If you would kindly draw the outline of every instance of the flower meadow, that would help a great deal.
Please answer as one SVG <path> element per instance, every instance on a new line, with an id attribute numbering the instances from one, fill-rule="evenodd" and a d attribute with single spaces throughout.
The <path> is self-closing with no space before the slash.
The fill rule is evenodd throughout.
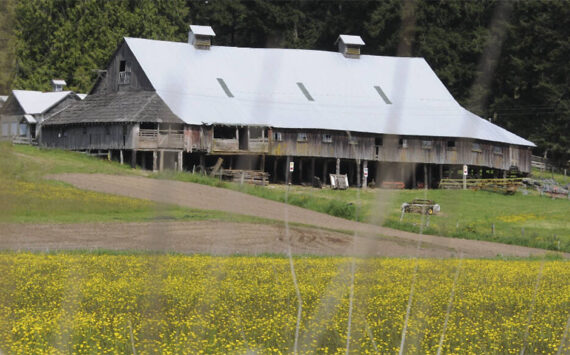
<path id="1" fill-rule="evenodd" d="M 570 265 L 566 261 L 397 259 L 294 257 L 293 262 L 298 288 L 297 292 L 289 259 L 275 256 L 253 257 L 227 257 L 148 254 L 72 253 L 1 253 L 0 261 L 0 350 L 5 353 L 27 354 L 38 353 L 154 353 L 175 354 L 256 352 L 263 353 L 345 353 L 348 345 L 350 353 L 398 353 L 402 344 L 404 353 L 454 354 L 511 353 L 565 354 L 570 352 Z M 299 296 L 302 304 L 298 333 L 297 328 Z"/>

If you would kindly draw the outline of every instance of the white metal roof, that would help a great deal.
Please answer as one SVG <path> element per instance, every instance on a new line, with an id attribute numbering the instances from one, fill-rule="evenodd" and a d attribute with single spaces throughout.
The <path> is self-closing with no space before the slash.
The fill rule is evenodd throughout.
<path id="1" fill-rule="evenodd" d="M 215 32 L 213 31 L 212 27 L 208 26 L 190 25 L 190 31 L 196 35 L 213 36 L 215 36 Z"/>
<path id="2" fill-rule="evenodd" d="M 5 102 L 7 100 L 8 96 L 2 95 L 0 95 L 0 102 Z"/>
<path id="3" fill-rule="evenodd" d="M 67 85 L 65 80 L 61 79 L 52 79 L 51 82 L 54 85 L 58 85 L 65 86 Z"/>
<path id="4" fill-rule="evenodd" d="M 86 98 L 87 96 L 87 94 L 79 93 L 75 94 L 82 100 Z"/>
<path id="5" fill-rule="evenodd" d="M 40 114 L 48 110 L 62 100 L 68 95 L 72 93 L 71 91 L 51 92 L 46 92 L 22 90 L 13 90 L 13 94 L 26 114 Z"/>
<path id="6" fill-rule="evenodd" d="M 471 138 L 533 147 L 534 144 L 467 111 L 457 103 L 424 59 L 362 55 L 357 60 L 345 58 L 341 53 L 310 50 L 241 48 L 213 46 L 209 51 L 198 50 L 186 43 L 126 38 L 127 43 L 159 95 L 174 113 L 188 124 L 260 125 L 284 128 L 324 129 L 385 134 Z M 378 85 L 392 103 L 387 105 L 374 87 Z M 222 79 L 234 97 L 228 97 L 217 78 Z M 302 83 L 314 101 L 309 101 L 297 83 Z"/>
<path id="7" fill-rule="evenodd" d="M 339 39 L 344 43 L 350 45 L 366 45 L 360 36 L 352 35 L 347 35 L 341 34 L 340 36 L 339 34 Z"/>
<path id="8" fill-rule="evenodd" d="M 37 122 L 33 116 L 29 114 L 26 114 L 25 113 L 24 118 L 29 124 L 33 124 L 37 123 Z"/>

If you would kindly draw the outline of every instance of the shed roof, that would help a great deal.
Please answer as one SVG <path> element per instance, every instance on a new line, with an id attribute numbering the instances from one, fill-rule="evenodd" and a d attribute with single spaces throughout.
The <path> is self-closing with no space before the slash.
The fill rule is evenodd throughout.
<path id="1" fill-rule="evenodd" d="M 43 124 L 46 125 L 57 125 L 87 123 L 135 122 L 158 122 L 183 123 L 179 118 L 170 111 L 156 92 L 148 91 L 125 91 L 123 92 L 112 93 L 97 95 L 89 95 L 83 100 L 75 102 L 62 111 L 48 118 Z"/>
<path id="2" fill-rule="evenodd" d="M 360 36 L 352 35 L 347 35 L 341 34 L 337 40 L 337 41 L 340 40 L 344 43 L 350 45 L 366 45 Z"/>
<path id="3" fill-rule="evenodd" d="M 16 99 L 26 114 L 41 114 L 53 107 L 69 95 L 74 93 L 72 91 L 50 92 L 46 92 L 22 90 L 13 90 L 13 94 Z"/>
<path id="4" fill-rule="evenodd" d="M 152 85 L 173 113 L 189 124 L 263 125 L 284 128 L 325 129 L 386 134 L 469 138 L 534 147 L 533 143 L 479 117 L 459 105 L 423 58 L 394 57 L 363 55 L 357 60 L 345 58 L 341 53 L 311 50 L 225 47 L 215 45 L 208 51 L 198 50 L 186 43 L 130 38 L 126 38 L 126 43 L 133 52 Z M 375 86 L 379 86 L 391 104 L 382 99 Z M 229 97 L 218 79 L 220 78 L 234 97 Z M 300 86 L 304 86 L 313 100 L 308 100 Z"/>
<path id="5" fill-rule="evenodd" d="M 211 36 L 215 36 L 215 32 L 213 31 L 212 27 L 208 26 L 192 25 L 190 25 L 190 31 L 196 35 Z"/>

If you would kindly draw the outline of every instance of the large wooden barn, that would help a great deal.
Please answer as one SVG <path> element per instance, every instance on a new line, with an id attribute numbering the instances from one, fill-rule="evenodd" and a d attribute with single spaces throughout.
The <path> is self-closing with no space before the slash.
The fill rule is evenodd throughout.
<path id="1" fill-rule="evenodd" d="M 532 143 L 466 110 L 458 104 L 423 58 L 412 58 L 360 55 L 360 48 L 364 43 L 361 37 L 342 35 L 337 39 L 339 52 L 292 49 L 242 48 L 210 45 L 215 33 L 209 26 L 190 26 L 188 43 L 125 38 L 114 53 L 104 75 L 98 79 L 88 97 L 47 120 L 43 127 L 41 145 L 66 149 L 109 152 L 112 157 L 155 170 L 166 168 L 190 170 L 212 166 L 222 157 L 224 169 L 264 170 L 275 181 L 310 182 L 316 175 L 326 182 L 329 173 L 348 173 L 351 185 L 365 184 L 364 171 L 369 171 L 367 179 L 401 181 L 410 187 L 425 179 L 434 187 L 440 178 L 455 175 L 465 163 L 473 175 L 488 174 L 502 176 L 503 172 L 514 166 L 523 172 L 529 172 Z M 289 162 L 295 162 L 295 171 L 289 175 Z"/>

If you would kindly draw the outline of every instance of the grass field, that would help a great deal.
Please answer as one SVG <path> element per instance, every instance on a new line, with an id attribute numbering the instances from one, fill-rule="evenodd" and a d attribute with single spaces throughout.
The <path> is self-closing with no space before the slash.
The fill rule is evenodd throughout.
<path id="1" fill-rule="evenodd" d="M 60 182 L 42 179 L 44 175 L 71 172 L 86 173 L 133 174 L 140 175 L 146 173 L 139 170 L 135 170 L 110 162 L 76 153 L 57 150 L 41 150 L 35 147 L 25 146 L 13 146 L 4 142 L 0 144 L 0 207 L 0 223 L 77 223 L 82 222 L 145 221 L 167 218 L 173 220 L 212 220 L 265 222 L 263 220 L 250 217 L 234 215 L 217 211 L 193 210 L 176 206 L 160 204 L 144 200 L 130 198 L 81 190 Z"/>
<path id="2" fill-rule="evenodd" d="M 294 351 L 298 301 L 288 259 L 277 257 L 221 257 L 166 255 L 44 254 L 17 254 L 5 253 L 0 255 L 0 347 L 3 353 L 25 354 L 40 353 L 177 353 L 290 353 Z M 481 353 L 519 354 L 524 347 L 526 353 L 562 354 L 570 351 L 568 328 L 570 313 L 570 268 L 568 262 L 558 261 L 359 259 L 335 258 L 294 258 L 302 306 L 298 342 L 299 353 L 346 353 L 349 313 L 351 318 L 349 347 L 352 353 L 398 353 L 410 299 L 404 353 L 436 353 L 443 333 L 442 353 L 464 354 Z M 352 303 L 351 296 L 351 269 L 355 270 Z"/>
<path id="3" fill-rule="evenodd" d="M 208 177 L 186 173 L 164 172 L 151 177 L 194 182 L 236 190 L 260 197 L 292 204 L 298 206 L 344 218 L 373 223 L 403 230 L 454 237 L 485 240 L 570 252 L 570 200 L 554 200 L 534 194 L 508 196 L 482 191 L 422 190 L 403 190 L 399 191 L 378 189 L 337 191 L 293 186 L 274 185 L 262 187 L 224 182 Z M 0 197 L 4 203 L 0 207 L 0 222 L 77 222 L 100 221 L 142 221 L 165 217 L 182 220 L 209 219 L 220 219 L 238 221 L 256 221 L 252 218 L 211 211 L 191 210 L 134 199 L 83 191 L 61 183 L 43 180 L 41 176 L 54 173 L 75 172 L 143 175 L 147 172 L 127 168 L 118 164 L 76 153 L 53 150 L 43 150 L 27 146 L 13 146 L 3 143 L 0 148 Z M 400 221 L 400 203 L 424 196 L 434 200 L 442 206 L 441 215 L 429 217 L 429 227 L 420 215 L 408 214 Z"/>
<path id="4" fill-rule="evenodd" d="M 531 173 L 531 177 L 537 179 L 552 179 L 554 180 L 561 185 L 564 186 L 570 183 L 570 176 L 546 171 L 540 171 L 539 169 L 533 168 Z"/>
<path id="5" fill-rule="evenodd" d="M 201 183 L 240 191 L 260 197 L 283 202 L 287 193 L 287 201 L 294 205 L 344 218 L 362 221 L 408 231 L 462 238 L 484 240 L 570 252 L 570 201 L 563 199 L 553 200 L 531 192 L 528 196 L 521 193 L 510 196 L 484 191 L 442 190 L 413 190 L 353 189 L 338 191 L 326 188 L 318 189 L 296 186 L 273 185 L 262 187 L 224 182 L 204 176 L 185 173 L 170 173 L 153 174 L 154 177 Z M 429 217 L 429 225 L 426 226 L 427 219 L 417 214 L 406 214 L 400 222 L 400 207 L 402 203 L 424 197 L 434 200 L 442 206 L 442 213 Z"/>

